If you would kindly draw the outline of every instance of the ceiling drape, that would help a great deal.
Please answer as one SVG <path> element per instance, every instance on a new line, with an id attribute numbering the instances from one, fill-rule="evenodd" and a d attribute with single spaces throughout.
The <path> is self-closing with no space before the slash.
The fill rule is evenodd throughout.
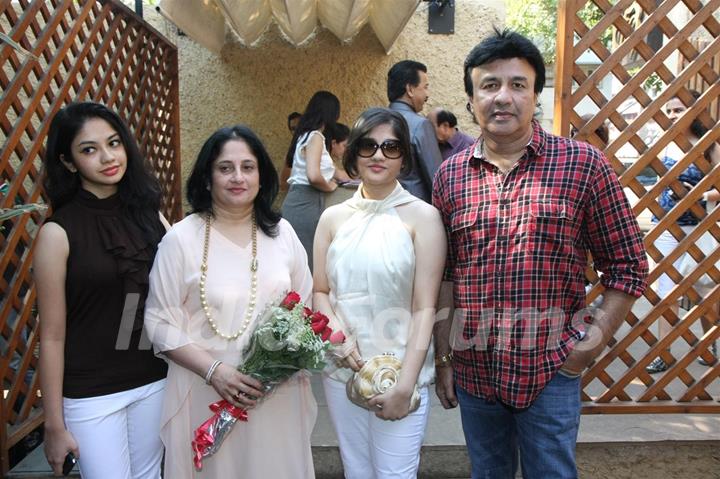
<path id="1" fill-rule="evenodd" d="M 342 42 L 349 42 L 368 22 L 385 50 L 389 52 L 416 9 L 421 0 L 162 0 L 159 5 L 160 12 L 191 38 L 210 50 L 219 53 L 226 39 L 226 29 L 232 32 L 244 46 L 254 46 L 273 21 L 277 24 L 285 39 L 293 45 L 298 46 L 310 41 L 319 24 L 328 29 Z"/>

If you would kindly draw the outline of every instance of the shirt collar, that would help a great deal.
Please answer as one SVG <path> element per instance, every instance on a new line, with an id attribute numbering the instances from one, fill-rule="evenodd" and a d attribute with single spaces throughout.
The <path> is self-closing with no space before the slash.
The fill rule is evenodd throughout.
<path id="1" fill-rule="evenodd" d="M 412 107 L 411 105 L 404 101 L 400 100 L 396 100 L 392 102 L 391 101 L 390 106 L 391 106 L 395 105 L 396 109 L 401 110 L 405 110 L 410 111 L 414 113 L 417 113 Z"/>
<path id="2" fill-rule="evenodd" d="M 536 120 L 532 120 L 533 133 L 526 147 L 528 152 L 528 157 L 531 158 L 539 156 L 543 154 L 546 142 L 547 142 L 547 134 Z M 481 134 L 480 141 L 476 142 L 472 154 L 469 159 L 471 161 L 475 159 L 486 160 L 482 152 L 484 141 Z"/>

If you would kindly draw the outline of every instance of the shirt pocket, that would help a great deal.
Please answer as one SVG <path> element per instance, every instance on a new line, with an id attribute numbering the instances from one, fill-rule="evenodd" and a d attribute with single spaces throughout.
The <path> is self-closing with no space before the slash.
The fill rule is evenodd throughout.
<path id="1" fill-rule="evenodd" d="M 574 241 L 577 234 L 576 211 L 571 203 L 561 200 L 548 199 L 548 200 L 530 202 L 528 228 L 532 249 L 543 254 L 560 254 L 564 256 L 572 254 Z"/>
<path id="2" fill-rule="evenodd" d="M 455 248 L 457 264 L 466 264 L 471 261 L 472 255 L 477 253 L 480 249 L 480 244 L 482 240 L 479 236 L 480 232 L 477 226 L 478 218 L 478 205 L 474 205 L 454 213 L 451 218 L 450 227 L 452 238 Z"/>

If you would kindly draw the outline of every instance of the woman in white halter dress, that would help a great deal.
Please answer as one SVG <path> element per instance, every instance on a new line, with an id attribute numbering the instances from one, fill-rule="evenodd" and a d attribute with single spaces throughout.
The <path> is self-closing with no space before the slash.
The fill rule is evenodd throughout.
<path id="1" fill-rule="evenodd" d="M 320 220 L 314 242 L 314 306 L 329 316 L 332 328 L 341 328 L 348 338 L 342 351 L 338 351 L 338 366 L 326 370 L 323 380 L 329 411 L 338 437 L 346 478 L 416 477 L 420 452 L 429 410 L 428 385 L 434 377 L 433 355 L 430 343 L 435 315 L 435 306 L 445 261 L 446 241 L 443 225 L 436 209 L 412 195 L 401 187 L 396 178 L 407 168 L 410 149 L 408 128 L 401 115 L 383 108 L 372 108 L 361 115 L 351 133 L 344 163 L 347 172 L 362 179 L 362 183 L 352 198 L 325 211 Z M 390 352 L 403 362 L 399 382 L 391 389 L 370 399 L 370 411 L 349 402 L 346 393 L 346 382 L 369 358 Z M 410 414 L 411 397 L 416 386 L 420 394 L 420 407 Z"/>

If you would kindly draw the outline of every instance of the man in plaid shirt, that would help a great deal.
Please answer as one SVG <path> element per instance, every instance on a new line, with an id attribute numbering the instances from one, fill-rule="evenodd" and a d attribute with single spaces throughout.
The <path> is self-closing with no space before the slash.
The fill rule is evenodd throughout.
<path id="1" fill-rule="evenodd" d="M 435 176 L 432 201 L 443 217 L 449 241 L 448 261 L 439 308 L 456 307 L 452 318 L 435 324 L 437 395 L 445 408 L 459 406 L 472 467 L 472 477 L 515 478 L 519 448 L 524 478 L 576 478 L 575 451 L 580 409 L 580 373 L 600 354 L 646 286 L 647 262 L 639 228 L 616 175 L 602 153 L 590 145 L 548 134 L 532 117 L 545 81 L 545 67 L 540 51 L 526 38 L 508 30 L 498 31 L 478 44 L 469 54 L 464 65 L 464 85 L 469 98 L 468 107 L 483 130 L 475 144 L 444 162 Z M 593 312 L 585 309 L 584 273 L 589 251 L 606 287 L 601 306 Z"/>

